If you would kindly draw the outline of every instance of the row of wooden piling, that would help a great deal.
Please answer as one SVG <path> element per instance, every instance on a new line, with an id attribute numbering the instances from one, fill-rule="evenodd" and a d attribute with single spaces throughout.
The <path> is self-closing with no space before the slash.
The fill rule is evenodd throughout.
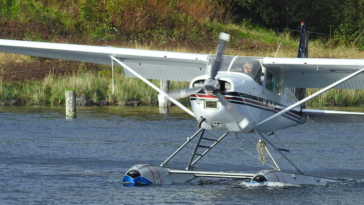
<path id="1" fill-rule="evenodd" d="M 76 92 L 74 89 L 70 89 L 65 91 L 65 95 L 66 113 L 66 119 L 75 119 L 76 117 Z M 158 96 L 159 109 L 160 113 L 165 114 L 169 112 L 170 103 L 168 99 L 162 95 L 160 93 Z M 160 83 L 160 89 L 165 92 L 169 92 L 169 81 L 165 80 L 161 80 Z"/>

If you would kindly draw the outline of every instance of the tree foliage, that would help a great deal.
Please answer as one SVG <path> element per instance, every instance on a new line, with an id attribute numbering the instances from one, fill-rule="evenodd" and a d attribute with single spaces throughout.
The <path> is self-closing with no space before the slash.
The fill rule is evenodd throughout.
<path id="1" fill-rule="evenodd" d="M 223 4 L 219 4 L 218 1 L 206 0 L 197 1 L 193 0 L 110 0 L 68 0 L 60 1 L 38 0 L 17 1 L 15 0 L 0 0 L 0 26 L 5 29 L 0 31 L 0 35 L 19 39 L 36 38 L 38 34 L 40 39 L 48 39 L 50 36 L 60 38 L 78 37 L 83 40 L 87 36 L 102 41 L 122 41 L 155 42 L 155 44 L 166 44 L 177 41 L 192 46 L 200 43 L 201 39 L 206 37 L 210 33 L 212 28 L 209 24 L 212 22 L 227 22 L 231 16 L 226 15 L 227 11 Z"/>
<path id="2" fill-rule="evenodd" d="M 42 40 L 72 39 L 83 41 L 87 40 L 108 42 L 119 41 L 127 42 L 136 41 L 141 43 L 150 42 L 157 44 L 183 44 L 187 46 L 192 46 L 204 44 L 203 39 L 209 39 L 212 34 L 216 34 L 220 24 L 249 22 L 279 31 L 286 29 L 297 30 L 302 20 L 308 25 L 312 34 L 321 33 L 320 35 L 310 35 L 315 37 L 333 38 L 336 42 L 348 45 L 354 45 L 360 48 L 364 48 L 364 17 L 362 12 L 364 8 L 364 0 L 229 0 L 91 0 L 66 0 L 60 1 L 38 0 L 0 0 L 0 37 L 6 38 Z"/>
<path id="3" fill-rule="evenodd" d="M 298 29 L 301 22 L 305 22 L 309 27 L 311 32 L 322 33 L 325 38 L 332 37 L 341 43 L 348 45 L 354 44 L 364 48 L 364 17 L 362 12 L 364 9 L 364 0 L 348 0 L 344 1 L 338 0 L 258 0 L 236 0 L 237 7 L 235 9 L 235 22 L 239 22 L 244 19 L 248 19 L 255 23 L 280 31 L 284 29 Z"/>

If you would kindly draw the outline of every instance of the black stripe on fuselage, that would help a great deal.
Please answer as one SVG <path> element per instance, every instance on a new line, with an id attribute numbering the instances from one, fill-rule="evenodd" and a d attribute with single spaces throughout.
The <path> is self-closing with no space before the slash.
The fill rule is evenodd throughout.
<path id="1" fill-rule="evenodd" d="M 282 110 L 282 109 L 274 107 L 275 108 L 267 107 L 267 104 L 277 105 L 281 107 L 286 108 L 286 106 L 276 102 L 268 100 L 258 97 L 242 93 L 232 92 L 224 92 L 226 93 L 222 93 L 231 103 L 245 105 L 256 108 L 275 113 L 277 113 Z M 302 117 L 302 113 L 294 110 L 291 110 L 286 113 L 282 115 L 282 116 L 287 118 L 295 122 L 300 123 Z M 207 95 L 203 93 L 197 93 L 197 96 L 198 94 L 200 98 L 207 98 L 216 99 L 216 97 L 215 96 Z M 196 95 L 191 95 L 190 100 L 196 100 Z"/>
<path id="2" fill-rule="evenodd" d="M 229 95 L 241 97 L 250 99 L 258 101 L 262 103 L 263 103 L 264 100 L 265 102 L 273 104 L 286 108 L 286 106 L 277 102 L 272 101 L 262 98 L 247 94 L 243 93 L 233 92 L 226 92 L 221 94 L 225 95 Z M 291 113 L 292 111 L 292 113 L 297 115 L 301 117 L 302 115 L 302 113 L 294 110 L 290 110 Z"/>

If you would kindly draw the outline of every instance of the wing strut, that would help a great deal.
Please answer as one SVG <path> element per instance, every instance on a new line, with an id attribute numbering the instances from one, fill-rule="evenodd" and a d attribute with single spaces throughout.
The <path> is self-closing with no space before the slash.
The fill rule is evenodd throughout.
<path id="1" fill-rule="evenodd" d="M 258 123 L 256 127 L 258 127 L 263 124 L 267 123 L 267 122 L 280 116 L 284 114 L 299 105 L 302 104 L 323 93 L 344 82 L 350 79 L 363 72 L 364 70 L 364 68 L 363 68 L 347 76 L 340 80 L 339 80 L 332 84 L 309 96 L 299 101 L 277 113 L 266 119 Z"/>
<path id="2" fill-rule="evenodd" d="M 195 117 L 194 113 L 190 110 L 174 99 L 172 98 L 166 93 L 160 89 L 152 83 L 139 74 L 122 62 L 113 56 L 111 56 L 109 57 L 118 63 L 124 68 L 126 69 L 140 79 L 147 84 L 160 93 L 166 97 L 172 102 L 176 105 L 178 106 L 192 116 Z"/>

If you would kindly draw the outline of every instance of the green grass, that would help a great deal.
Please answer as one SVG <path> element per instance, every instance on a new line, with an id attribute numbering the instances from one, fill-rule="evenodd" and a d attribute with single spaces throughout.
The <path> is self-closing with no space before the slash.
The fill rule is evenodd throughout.
<path id="1" fill-rule="evenodd" d="M 144 105 L 152 104 L 156 104 L 157 100 L 157 92 L 140 80 L 135 78 L 127 78 L 120 67 L 115 70 L 115 93 L 112 94 L 110 66 L 101 66 L 101 71 L 91 70 L 82 64 L 78 70 L 69 75 L 62 76 L 52 73 L 48 74 L 42 81 L 23 81 L 13 82 L 3 81 L 0 77 L 0 100 L 5 102 L 9 99 L 20 99 L 23 103 L 28 105 L 35 104 L 64 104 L 64 92 L 69 88 L 75 89 L 78 97 L 84 96 L 96 103 L 105 100 L 118 105 L 124 105 L 127 101 L 132 100 L 140 99 Z M 281 45 L 277 57 L 296 57 L 298 40 L 297 37 L 292 36 L 288 33 L 280 33 L 278 34 L 271 30 L 265 29 L 248 24 L 238 25 L 229 24 L 225 25 L 213 23 L 209 26 L 213 27 L 211 35 L 217 38 L 218 32 L 223 31 L 231 34 L 231 39 L 225 53 L 229 55 L 274 57 L 280 43 Z M 308 102 L 308 106 L 356 106 L 363 105 L 364 91 L 360 90 L 342 90 L 334 89 Z M 364 52 L 352 47 L 346 47 L 342 45 L 336 45 L 330 41 L 326 42 L 319 40 L 312 40 L 309 46 L 309 56 L 316 58 L 351 58 L 364 59 Z M 164 50 L 182 52 L 209 53 L 215 53 L 216 48 L 207 46 L 202 49 L 190 48 L 186 45 L 167 45 L 152 41 L 147 43 L 143 43 L 136 41 L 126 45 L 120 42 L 113 46 L 124 47 L 128 47 L 141 49 Z M 38 58 L 0 53 L 1 76 L 9 70 L 3 70 L 10 65 L 21 66 L 21 62 L 38 62 L 43 60 Z M 171 82 L 170 88 L 173 90 L 188 86 L 188 83 L 175 82 Z M 57 66 L 69 66 L 72 62 L 65 61 Z M 307 89 L 307 96 L 318 90 L 316 89 Z M 151 80 L 155 85 L 159 86 L 159 80 Z M 182 102 L 188 103 L 187 98 Z M 209 45 L 217 42 L 215 40 Z"/>
<path id="2" fill-rule="evenodd" d="M 144 105 L 155 104 L 157 103 L 157 92 L 140 80 L 135 78 L 127 78 L 121 67 L 116 67 L 114 71 L 114 95 L 112 92 L 111 75 L 111 71 L 107 70 L 97 71 L 85 71 L 75 72 L 70 75 L 64 76 L 60 76 L 52 73 L 48 74 L 42 82 L 37 81 L 15 82 L 5 82 L 0 79 L 0 93 L 1 99 L 4 103 L 9 99 L 20 99 L 25 104 L 30 105 L 35 104 L 39 105 L 50 104 L 64 104 L 65 100 L 65 91 L 72 87 L 76 92 L 78 97 L 83 96 L 95 103 L 99 103 L 101 100 L 105 100 L 114 104 L 123 105 L 129 100 L 141 100 Z M 170 87 L 171 90 L 177 89 L 188 86 L 188 83 L 180 82 L 171 82 Z M 159 80 L 151 80 L 155 85 L 159 87 Z"/>
<path id="3" fill-rule="evenodd" d="M 97 104 L 102 100 L 108 101 L 113 104 L 122 105 L 131 100 L 141 100 L 143 105 L 157 104 L 157 92 L 149 86 L 137 78 L 129 78 L 125 76 L 123 69 L 119 67 L 115 67 L 114 76 L 114 87 L 115 91 L 112 95 L 111 70 L 93 71 L 85 71 L 75 72 L 70 75 L 61 76 L 51 73 L 47 75 L 43 81 L 5 82 L 0 78 L 0 100 L 5 103 L 10 99 L 14 99 L 26 105 L 65 104 L 65 91 L 71 88 L 76 91 L 78 97 L 83 96 Z M 333 89 L 325 93 L 306 103 L 307 106 L 315 107 L 336 106 L 358 106 L 363 104 L 364 92 L 360 90 Z M 170 89 L 174 90 L 189 86 L 186 82 L 172 82 L 170 84 Z M 319 90 L 317 89 L 307 89 L 307 95 L 310 95 Z M 150 80 L 157 86 L 159 86 L 159 80 Z M 186 98 L 182 102 L 188 105 L 188 99 Z"/>
<path id="4" fill-rule="evenodd" d="M 345 89 L 333 89 L 326 92 L 312 100 L 307 103 L 308 106 L 317 107 L 338 106 L 360 106 L 364 104 L 364 94 L 363 90 Z M 318 91 L 320 89 L 307 89 L 307 95 L 310 95 Z"/>

